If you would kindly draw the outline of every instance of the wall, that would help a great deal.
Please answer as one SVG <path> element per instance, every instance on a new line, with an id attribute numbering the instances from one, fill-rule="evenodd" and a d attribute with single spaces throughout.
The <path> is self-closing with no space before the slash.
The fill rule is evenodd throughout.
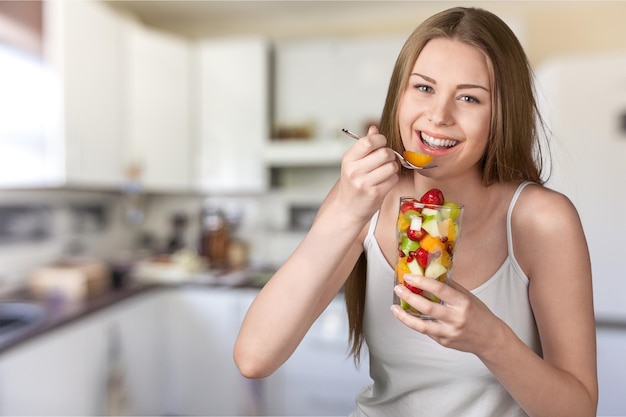
<path id="1" fill-rule="evenodd" d="M 537 65 L 543 62 L 560 56 L 604 53 L 614 51 L 626 51 L 626 25 L 624 25 L 624 16 L 626 16 L 626 2 L 602 2 L 582 1 L 580 2 L 564 2 L 555 7 L 533 12 L 526 20 L 528 53 L 531 63 Z"/>
<path id="2" fill-rule="evenodd" d="M 137 234 L 124 220 L 125 207 L 124 200 L 119 194 L 57 190 L 40 190 L 36 191 L 0 191 L 0 250 L 0 292 L 8 291 L 23 284 L 32 270 L 38 266 L 56 261 L 63 257 L 89 257 L 98 254 L 102 259 L 111 261 L 128 257 L 136 242 Z M 47 214 L 42 226 L 48 231 L 35 238 L 18 238 L 19 231 L 30 230 L 34 217 L 2 217 L 3 209 L 20 206 L 41 207 Z"/>

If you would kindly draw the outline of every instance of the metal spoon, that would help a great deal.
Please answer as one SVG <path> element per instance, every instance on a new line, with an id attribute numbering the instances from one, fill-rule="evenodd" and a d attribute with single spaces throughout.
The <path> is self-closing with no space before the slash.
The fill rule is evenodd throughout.
<path id="1" fill-rule="evenodd" d="M 413 165 L 408 161 L 399 153 L 392 149 L 392 150 L 399 160 L 402 166 L 408 169 L 414 169 L 419 170 L 432 168 L 437 167 L 437 165 L 431 164 L 422 167 Z M 360 137 L 347 129 L 342 129 L 342 132 L 356 140 L 360 139 Z"/>

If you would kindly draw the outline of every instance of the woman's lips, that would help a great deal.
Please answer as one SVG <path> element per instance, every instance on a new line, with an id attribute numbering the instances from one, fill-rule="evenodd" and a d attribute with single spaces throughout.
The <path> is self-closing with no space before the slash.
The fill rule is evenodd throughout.
<path id="1" fill-rule="evenodd" d="M 435 150 L 448 149 L 455 146 L 460 142 L 453 139 L 448 138 L 436 137 L 430 135 L 424 132 L 419 132 L 419 136 L 421 140 L 422 144 L 423 144 L 429 148 Z"/>

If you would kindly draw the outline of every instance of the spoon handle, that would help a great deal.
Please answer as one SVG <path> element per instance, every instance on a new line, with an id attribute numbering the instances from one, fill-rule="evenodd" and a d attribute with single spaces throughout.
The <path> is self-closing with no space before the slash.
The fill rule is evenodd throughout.
<path id="1" fill-rule="evenodd" d="M 349 129 L 341 128 L 342 132 L 356 140 L 360 139 L 360 137 L 356 134 L 348 130 Z"/>

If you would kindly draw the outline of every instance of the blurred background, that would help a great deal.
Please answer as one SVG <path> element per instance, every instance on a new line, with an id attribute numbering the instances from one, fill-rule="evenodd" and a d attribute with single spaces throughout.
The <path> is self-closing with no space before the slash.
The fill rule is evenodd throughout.
<path id="1" fill-rule="evenodd" d="M 621 297 L 626 291 L 626 243 L 616 238 L 626 234 L 626 199 L 622 183 L 626 171 L 626 1 L 488 1 L 484 2 L 402 1 L 47 1 L 0 1 L 0 415 L 345 415 L 353 409 L 356 391 L 369 382 L 366 357 L 358 369 L 346 355 L 347 326 L 341 293 L 319 320 L 291 359 L 272 377 L 256 381 L 241 379 L 232 362 L 232 344 L 248 305 L 276 267 L 284 261 L 306 233 L 321 202 L 339 174 L 341 156 L 353 140 L 339 135 L 342 127 L 361 133 L 378 120 L 394 60 L 408 34 L 425 18 L 448 7 L 459 5 L 483 7 L 501 16 L 517 34 L 536 73 L 539 99 L 551 132 L 552 176 L 547 185 L 568 195 L 579 209 L 592 253 L 601 393 L 598 415 L 626 415 L 626 358 L 626 308 Z"/>

